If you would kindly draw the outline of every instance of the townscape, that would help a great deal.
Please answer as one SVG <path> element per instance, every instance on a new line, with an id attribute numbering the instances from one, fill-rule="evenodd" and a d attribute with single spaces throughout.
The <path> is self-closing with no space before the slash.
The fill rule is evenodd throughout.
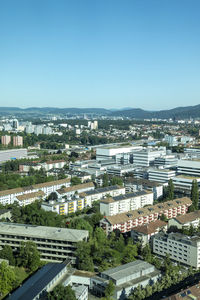
<path id="1" fill-rule="evenodd" d="M 200 0 L 0 0 L 0 300 L 200 300 L 200 83 Z"/>
<path id="2" fill-rule="evenodd" d="M 200 264 L 200 221 L 199 198 L 200 172 L 200 123 L 198 119 L 180 120 L 136 120 L 129 118 L 117 120 L 109 119 L 102 121 L 102 116 L 97 117 L 73 115 L 68 120 L 59 115 L 34 117 L 29 121 L 11 116 L 1 116 L 0 127 L 1 142 L 0 159 L 1 168 L 0 179 L 0 243 L 1 247 L 0 254 L 1 261 L 0 274 L 7 274 L 1 279 L 0 290 L 2 298 L 9 295 L 10 299 L 34 299 L 38 297 L 48 299 L 64 299 L 67 292 L 67 299 L 160 299 L 169 299 L 172 294 L 179 294 L 182 290 L 195 296 L 199 293 L 198 275 Z"/>

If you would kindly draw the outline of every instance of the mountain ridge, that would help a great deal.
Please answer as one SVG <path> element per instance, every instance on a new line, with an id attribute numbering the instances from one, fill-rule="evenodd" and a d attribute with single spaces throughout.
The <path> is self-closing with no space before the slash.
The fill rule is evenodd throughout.
<path id="1" fill-rule="evenodd" d="M 170 109 L 166 110 L 154 111 L 145 110 L 140 108 L 130 108 L 116 109 L 94 108 L 79 108 L 73 107 L 69 108 L 47 107 L 30 107 L 26 108 L 12 107 L 0 107 L 0 115 L 9 114 L 21 114 L 25 113 L 30 114 L 62 114 L 91 114 L 112 116 L 139 119 L 153 118 L 166 119 L 173 118 L 177 119 L 186 118 L 200 118 L 200 104 L 193 106 L 185 106 L 177 107 Z"/>

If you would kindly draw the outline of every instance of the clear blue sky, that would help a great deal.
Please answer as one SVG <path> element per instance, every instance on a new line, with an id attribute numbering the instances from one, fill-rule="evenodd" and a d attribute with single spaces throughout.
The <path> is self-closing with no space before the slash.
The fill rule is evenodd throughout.
<path id="1" fill-rule="evenodd" d="M 171 108 L 178 106 L 196 105 L 200 103 L 200 0 L 194 0 L 53 0 L 0 0 L 0 106 L 17 106 L 21 107 L 40 106 L 69 107 L 103 107 L 107 108 L 140 107 L 148 110 Z"/>

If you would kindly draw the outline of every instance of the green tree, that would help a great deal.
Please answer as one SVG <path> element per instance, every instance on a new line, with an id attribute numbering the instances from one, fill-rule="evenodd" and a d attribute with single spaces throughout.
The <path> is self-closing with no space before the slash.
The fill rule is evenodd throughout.
<path id="1" fill-rule="evenodd" d="M 103 187 L 107 187 L 109 185 L 109 181 L 108 174 L 106 173 L 104 174 L 103 175 Z"/>
<path id="2" fill-rule="evenodd" d="M 77 265 L 78 269 L 88 271 L 94 271 L 94 266 L 92 257 L 91 252 L 91 246 L 90 242 L 80 241 L 82 242 L 77 243 L 76 258 L 77 256 Z"/>
<path id="3" fill-rule="evenodd" d="M 5 259 L 8 260 L 10 265 L 15 265 L 15 258 L 14 258 L 12 249 L 9 245 L 5 245 L 3 249 L 0 252 L 0 257 L 1 259 Z"/>
<path id="4" fill-rule="evenodd" d="M 145 261 L 149 262 L 150 264 L 152 261 L 152 256 L 151 249 L 149 245 L 150 244 L 146 244 L 142 250 L 142 255 Z"/>
<path id="5" fill-rule="evenodd" d="M 111 185 L 116 185 L 123 186 L 123 182 L 122 178 L 118 177 L 113 177 L 111 180 Z"/>
<path id="6" fill-rule="evenodd" d="M 112 280 L 109 280 L 109 282 L 107 286 L 106 285 L 105 293 L 106 299 L 110 300 L 112 299 L 114 294 L 115 286 Z"/>
<path id="7" fill-rule="evenodd" d="M 65 287 L 62 285 L 60 284 L 56 286 L 52 291 L 48 293 L 47 298 L 49 300 L 76 300 L 75 292 L 72 289 L 70 285 L 69 285 Z"/>
<path id="8" fill-rule="evenodd" d="M 167 222 L 167 218 L 163 213 L 160 217 L 160 221 L 161 219 L 162 221 Z"/>
<path id="9" fill-rule="evenodd" d="M 135 260 L 138 253 L 137 252 L 137 247 L 138 246 L 129 244 L 124 248 L 123 255 L 123 263 L 128 263 Z"/>
<path id="10" fill-rule="evenodd" d="M 40 255 L 36 245 L 34 242 L 29 241 L 27 242 L 22 242 L 19 252 L 18 257 L 18 265 L 26 268 L 32 272 L 36 270 L 39 267 L 40 263 Z"/>
<path id="11" fill-rule="evenodd" d="M 193 180 L 192 185 L 191 193 L 191 197 L 192 203 L 196 211 L 199 207 L 199 192 L 197 180 Z"/>
<path id="12" fill-rule="evenodd" d="M 72 186 L 76 185 L 81 184 L 81 179 L 79 177 L 75 176 L 71 178 L 71 184 Z"/>
<path id="13" fill-rule="evenodd" d="M 170 179 L 168 183 L 167 192 L 167 197 L 169 200 L 173 200 L 174 198 L 174 185 L 172 179 Z"/>
<path id="14" fill-rule="evenodd" d="M 14 283 L 16 279 L 15 275 L 11 267 L 10 268 L 6 262 L 2 262 L 0 265 L 0 294 L 1 296 L 7 294 L 13 287 Z"/>

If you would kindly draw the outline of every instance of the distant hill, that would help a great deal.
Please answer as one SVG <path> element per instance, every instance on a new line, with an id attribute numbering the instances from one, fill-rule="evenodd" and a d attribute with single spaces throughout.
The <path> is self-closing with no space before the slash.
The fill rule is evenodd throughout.
<path id="1" fill-rule="evenodd" d="M 16 107 L 0 107 L 0 115 L 13 115 L 11 114 L 20 115 L 22 114 L 29 115 L 64 114 L 78 114 L 76 115 L 85 114 L 107 115 L 114 116 L 118 116 L 138 119 L 157 118 L 163 119 L 168 118 L 166 119 L 172 118 L 179 119 L 200 118 L 200 104 L 195 106 L 179 107 L 170 110 L 152 111 L 145 110 L 138 108 L 125 108 L 120 110 L 114 109 L 110 109 L 110 110 L 102 108 L 67 108 L 45 107 L 30 107 L 25 109 Z"/>
<path id="2" fill-rule="evenodd" d="M 183 119 L 194 118 L 200 117 L 200 105 L 195 105 L 197 106 L 178 107 L 173 109 L 168 110 L 154 111 L 148 111 L 140 109 L 134 109 L 119 111 L 112 113 L 113 115 L 134 118 L 138 119 L 151 118 L 158 118 L 162 119 L 169 118 Z"/>

